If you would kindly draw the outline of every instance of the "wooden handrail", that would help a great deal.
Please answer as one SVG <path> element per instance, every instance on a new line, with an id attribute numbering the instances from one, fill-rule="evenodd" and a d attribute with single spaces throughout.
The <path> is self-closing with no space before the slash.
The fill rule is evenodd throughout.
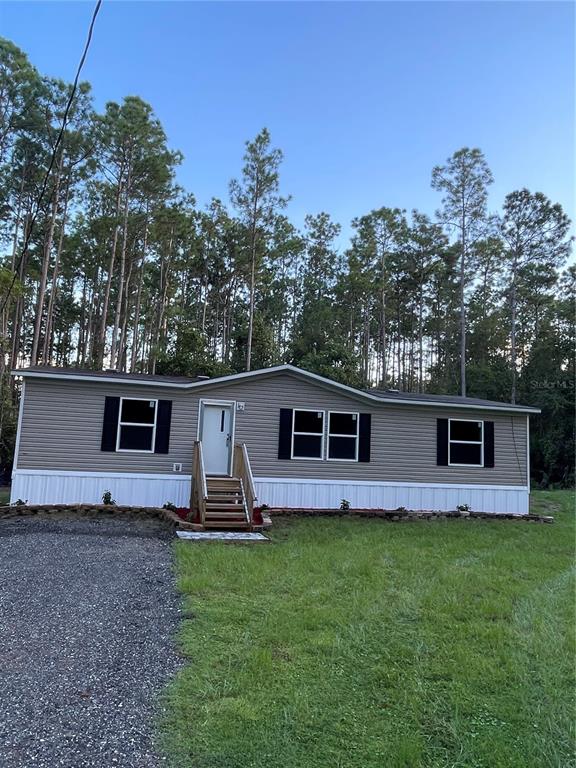
<path id="1" fill-rule="evenodd" d="M 202 446 L 201 441 L 195 441 L 194 446 L 193 477 L 192 482 L 191 505 L 192 511 L 198 511 L 202 526 L 205 522 L 206 508 L 206 501 L 208 493 Z"/>
<path id="2" fill-rule="evenodd" d="M 198 449 L 200 468 L 200 473 L 202 494 L 204 499 L 206 499 L 208 495 L 206 475 L 204 461 L 203 450 L 201 441 L 198 441 Z"/>
<path id="3" fill-rule="evenodd" d="M 241 446 L 242 449 L 243 461 L 246 472 L 246 476 L 248 484 L 248 492 L 250 495 L 253 502 L 257 501 L 256 491 L 251 467 L 246 444 L 244 442 Z"/>
<path id="4" fill-rule="evenodd" d="M 257 501 L 254 482 L 246 444 L 235 444 L 234 455 L 234 475 L 241 479 L 246 503 L 246 508 L 250 524 L 253 520 L 253 511 Z"/>

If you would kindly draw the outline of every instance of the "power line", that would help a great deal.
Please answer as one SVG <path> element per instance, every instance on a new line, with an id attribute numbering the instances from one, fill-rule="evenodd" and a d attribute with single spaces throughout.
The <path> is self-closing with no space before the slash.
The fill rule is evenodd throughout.
<path id="1" fill-rule="evenodd" d="M 76 73 L 70 94 L 65 109 L 60 130 L 53 148 L 49 165 L 43 181 L 40 193 L 36 202 L 34 212 L 30 219 L 20 256 L 14 270 L 12 279 L 0 309 L 0 313 L 4 311 L 14 286 L 23 261 L 27 253 L 34 225 L 42 203 L 56 158 L 58 149 L 62 141 L 67 124 L 68 116 L 75 96 L 80 75 L 85 62 L 92 38 L 95 22 L 103 0 L 97 0 L 91 20 L 85 45 Z"/>

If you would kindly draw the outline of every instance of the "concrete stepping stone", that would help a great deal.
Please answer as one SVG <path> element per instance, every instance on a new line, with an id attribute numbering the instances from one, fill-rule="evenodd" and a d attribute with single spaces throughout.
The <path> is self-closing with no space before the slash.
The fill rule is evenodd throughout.
<path id="1" fill-rule="evenodd" d="M 177 530 L 177 536 L 181 539 L 199 542 L 215 541 L 234 542 L 270 542 L 270 539 L 261 533 L 241 531 L 232 532 L 222 531 L 183 531 Z"/>

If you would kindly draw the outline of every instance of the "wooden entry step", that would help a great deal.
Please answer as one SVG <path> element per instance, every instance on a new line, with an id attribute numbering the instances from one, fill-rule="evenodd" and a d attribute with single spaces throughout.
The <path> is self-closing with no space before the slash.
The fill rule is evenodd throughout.
<path id="1" fill-rule="evenodd" d="M 251 528 L 242 482 L 239 477 L 206 476 L 206 482 L 207 494 L 205 502 L 205 511 L 204 528 L 229 528 L 249 530 Z"/>
<path id="2" fill-rule="evenodd" d="M 206 474 L 204 463 L 204 454 L 201 440 L 196 440 L 194 446 L 190 508 L 194 522 L 188 523 L 193 530 L 230 528 L 252 532 L 260 530 L 263 526 L 260 514 L 255 515 L 257 498 L 246 444 L 235 444 L 233 452 L 232 475 Z"/>

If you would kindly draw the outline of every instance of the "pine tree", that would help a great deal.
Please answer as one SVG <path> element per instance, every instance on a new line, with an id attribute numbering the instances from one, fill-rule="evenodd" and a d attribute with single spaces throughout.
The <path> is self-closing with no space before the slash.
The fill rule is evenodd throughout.
<path id="1" fill-rule="evenodd" d="M 487 203 L 488 187 L 494 179 L 481 151 L 477 149 L 462 148 L 453 154 L 445 166 L 436 166 L 432 173 L 432 187 L 444 193 L 442 208 L 438 215 L 443 224 L 456 234 L 460 252 L 459 283 L 460 321 L 460 391 L 462 396 L 466 396 L 466 292 L 473 266 L 471 259 L 474 243 L 485 235 L 487 223 Z"/>
<path id="2" fill-rule="evenodd" d="M 518 286 L 530 268 L 537 268 L 541 265 L 546 268 L 562 266 L 569 254 L 571 240 L 568 236 L 570 221 L 559 204 L 552 204 L 543 193 L 530 193 L 526 188 L 510 193 L 505 200 L 501 231 L 506 247 L 507 268 L 509 284 L 510 332 L 511 402 L 516 402 L 517 360 L 517 298 Z"/>
<path id="3" fill-rule="evenodd" d="M 251 371 L 256 291 L 260 268 L 265 255 L 275 219 L 279 212 L 287 203 L 287 199 L 279 196 L 279 168 L 283 158 L 282 152 L 278 149 L 272 149 L 270 135 L 265 127 L 252 142 L 247 142 L 241 180 L 234 179 L 230 183 L 230 197 L 246 230 L 249 305 L 246 347 L 246 370 Z"/>

